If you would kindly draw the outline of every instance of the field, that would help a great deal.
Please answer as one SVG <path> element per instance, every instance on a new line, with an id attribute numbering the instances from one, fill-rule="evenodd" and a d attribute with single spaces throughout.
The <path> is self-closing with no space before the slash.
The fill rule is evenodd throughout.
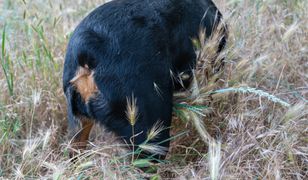
<path id="1" fill-rule="evenodd" d="M 207 44 L 197 44 L 200 64 L 191 91 L 176 94 L 172 130 L 172 143 L 166 160 L 159 164 L 151 164 L 147 159 L 137 160 L 130 158 L 131 152 L 121 146 L 121 141 L 116 141 L 117 137 L 97 125 L 91 136 L 91 141 L 86 151 L 82 152 L 74 163 L 70 160 L 68 152 L 70 148 L 67 133 L 66 104 L 61 85 L 63 61 L 68 40 L 73 30 L 78 23 L 90 10 L 103 3 L 103 0 L 76 1 L 70 0 L 0 0 L 0 64 L 0 179 L 154 179 L 290 179 L 308 179 L 308 10 L 308 0 L 218 0 L 214 1 L 222 12 L 229 29 L 229 37 L 227 47 L 217 58 L 213 53 L 216 38 L 202 37 L 209 39 Z M 225 61 L 225 69 L 217 69 L 221 56 Z M 159 151 L 149 144 L 147 149 Z M 139 167 L 146 167 L 146 171 L 141 171 Z"/>

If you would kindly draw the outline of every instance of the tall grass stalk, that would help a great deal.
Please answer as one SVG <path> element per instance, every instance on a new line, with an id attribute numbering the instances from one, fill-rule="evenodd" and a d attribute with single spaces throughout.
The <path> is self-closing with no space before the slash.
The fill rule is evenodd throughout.
<path id="1" fill-rule="evenodd" d="M 256 89 L 257 88 L 245 87 L 241 87 L 237 88 L 229 88 L 217 90 L 211 93 L 226 93 L 230 92 L 241 93 L 251 93 L 259 96 L 262 97 L 266 98 L 271 101 L 279 104 L 286 107 L 290 107 L 291 105 L 288 103 L 280 99 L 279 98 L 264 91 Z"/>
<path id="2" fill-rule="evenodd" d="M 7 54 L 6 49 L 6 28 L 4 27 L 2 34 L 2 47 L 1 62 L 1 66 L 5 76 L 10 96 L 13 96 L 14 94 L 14 73 L 12 67 L 12 62 L 10 58 L 9 54 Z"/>
<path id="3" fill-rule="evenodd" d="M 131 138 L 130 138 L 132 146 L 133 152 L 132 159 L 132 163 L 134 160 L 134 153 L 135 149 L 134 140 L 136 135 L 135 134 L 135 125 L 138 118 L 138 114 L 137 99 L 136 99 L 133 94 L 131 98 L 127 98 L 127 105 L 126 116 L 131 126 L 132 134 Z"/>
<path id="4" fill-rule="evenodd" d="M 221 157 L 221 142 L 219 141 L 218 141 L 213 140 L 209 141 L 209 150 L 208 157 L 209 165 L 211 180 L 218 180 L 219 178 L 219 173 Z"/>

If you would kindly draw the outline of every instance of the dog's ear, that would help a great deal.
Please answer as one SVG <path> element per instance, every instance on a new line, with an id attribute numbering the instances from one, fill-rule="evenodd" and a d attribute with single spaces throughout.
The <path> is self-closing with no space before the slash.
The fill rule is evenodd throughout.
<path id="1" fill-rule="evenodd" d="M 93 97 L 98 90 L 97 86 L 94 79 L 94 72 L 90 70 L 88 66 L 86 65 L 83 67 L 79 67 L 79 69 L 77 71 L 75 76 L 70 82 L 75 88 L 77 92 L 81 95 L 82 99 L 86 102 L 88 102 L 91 97 Z"/>

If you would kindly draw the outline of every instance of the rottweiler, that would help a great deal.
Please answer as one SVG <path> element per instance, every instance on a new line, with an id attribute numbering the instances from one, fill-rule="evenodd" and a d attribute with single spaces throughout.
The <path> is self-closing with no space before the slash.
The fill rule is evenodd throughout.
<path id="1" fill-rule="evenodd" d="M 122 138 L 128 144 L 136 147 L 146 141 L 149 130 L 159 121 L 164 128 L 156 138 L 151 139 L 148 143 L 159 145 L 163 148 L 169 148 L 169 129 L 171 124 L 173 101 L 173 92 L 178 91 L 188 86 L 191 80 L 192 70 L 196 64 L 196 54 L 192 39 L 197 38 L 201 29 L 205 29 L 206 35 L 210 36 L 213 30 L 222 19 L 222 15 L 211 0 L 114 0 L 98 7 L 82 20 L 73 33 L 68 44 L 65 60 L 63 78 L 63 86 L 67 101 L 69 128 L 74 129 L 80 121 L 81 129 L 72 142 L 79 148 L 85 148 L 93 123 L 99 123 Z M 132 125 L 127 116 L 128 99 L 132 99 L 133 96 L 138 110 L 133 132 Z M 220 51 L 226 42 L 226 35 L 220 40 Z M 190 77 L 180 82 L 179 78 L 184 73 Z M 149 154 L 161 159 L 165 156 L 159 156 L 153 152 Z M 134 135 L 134 142 L 130 141 Z"/>

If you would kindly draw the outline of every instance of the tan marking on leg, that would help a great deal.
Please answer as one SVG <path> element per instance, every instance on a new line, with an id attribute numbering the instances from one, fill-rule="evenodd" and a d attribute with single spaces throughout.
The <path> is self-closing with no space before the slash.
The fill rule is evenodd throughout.
<path id="1" fill-rule="evenodd" d="M 87 119 L 89 118 L 81 117 L 80 119 L 82 128 L 76 135 L 73 140 L 71 144 L 71 145 L 74 149 L 74 150 L 70 152 L 70 157 L 73 158 L 77 153 L 78 155 L 78 151 L 80 152 L 79 150 L 85 150 L 87 146 L 90 133 L 92 128 L 94 124 L 93 120 Z M 77 151 L 75 151 L 76 149 Z"/>
<path id="2" fill-rule="evenodd" d="M 98 91 L 98 89 L 94 80 L 94 76 L 93 78 L 94 72 L 89 69 L 88 66 L 84 66 L 86 67 L 80 67 L 77 72 L 75 76 L 70 82 L 76 88 L 77 92 L 79 92 L 81 96 L 85 102 L 88 102 L 91 97 Z"/>

